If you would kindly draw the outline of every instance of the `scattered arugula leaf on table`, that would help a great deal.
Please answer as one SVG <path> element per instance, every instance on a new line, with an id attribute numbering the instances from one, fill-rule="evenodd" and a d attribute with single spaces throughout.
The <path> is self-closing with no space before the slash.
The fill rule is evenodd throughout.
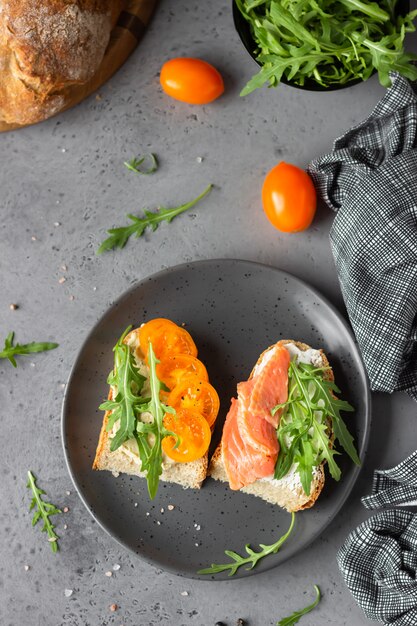
<path id="1" fill-rule="evenodd" d="M 271 86 L 277 86 L 282 78 L 301 86 L 311 79 L 325 88 L 337 84 L 342 85 L 353 80 L 366 80 L 376 69 L 382 86 L 391 86 L 390 71 L 396 71 L 412 81 L 417 79 L 416 55 L 405 53 L 404 42 L 406 34 L 415 31 L 414 21 L 417 15 L 417 10 L 400 16 L 396 10 L 398 0 L 382 0 L 378 3 L 367 0 L 325 0 L 319 3 L 315 0 L 235 0 L 237 7 L 249 24 L 261 70 L 248 83 L 241 92 L 242 97 L 267 83 Z"/>
<path id="2" fill-rule="evenodd" d="M 62 511 L 52 504 L 43 500 L 42 496 L 47 494 L 36 485 L 36 478 L 32 472 L 28 470 L 28 478 L 27 487 L 32 490 L 33 496 L 30 506 L 29 511 L 31 511 L 36 508 L 32 520 L 32 526 L 35 526 L 39 520 L 43 520 L 42 532 L 46 532 L 51 546 L 52 552 L 56 553 L 59 550 L 58 543 L 59 538 L 55 531 L 55 527 L 49 518 L 53 515 L 61 513 Z"/>
<path id="3" fill-rule="evenodd" d="M 144 175 L 148 175 L 153 173 L 157 171 L 159 164 L 156 155 L 152 153 L 148 153 L 138 157 L 134 157 L 129 161 L 125 161 L 124 164 L 128 170 L 132 171 L 138 174 Z M 149 162 L 148 166 L 145 165 Z"/>
<path id="4" fill-rule="evenodd" d="M 136 441 L 141 462 L 141 470 L 145 471 L 150 499 L 154 498 L 158 490 L 159 478 L 162 472 L 162 439 L 167 436 L 173 436 L 178 440 L 177 435 L 164 427 L 163 420 L 165 413 L 175 413 L 174 409 L 161 402 L 160 397 L 161 383 L 156 374 L 156 364 L 160 361 L 156 359 L 151 342 L 148 351 L 150 396 L 144 398 L 141 394 L 146 378 L 140 374 L 135 359 L 134 355 L 124 340 L 131 328 L 130 325 L 122 335 L 113 350 L 115 354 L 114 367 L 108 377 L 108 384 L 118 392 L 115 397 L 102 403 L 99 408 L 109 412 L 106 429 L 110 433 L 115 427 L 115 432 L 110 441 L 110 450 L 115 451 L 128 440 L 132 439 Z M 141 422 L 141 413 L 151 413 L 153 422 Z"/>
<path id="5" fill-rule="evenodd" d="M 353 412 L 354 408 L 347 402 L 336 397 L 335 394 L 341 391 L 330 378 L 326 378 L 325 373 L 330 369 L 326 367 L 317 367 L 310 364 L 298 363 L 294 360 L 290 362 L 288 377 L 288 401 L 273 408 L 272 415 L 279 410 L 281 414 L 277 432 L 280 448 L 274 476 L 277 479 L 283 478 L 295 462 L 305 494 L 310 495 L 313 470 L 324 461 L 328 463 L 331 476 L 336 480 L 340 479 L 341 473 L 334 457 L 340 453 L 335 450 L 332 434 L 355 464 L 361 465 L 353 440 L 341 416 L 340 411 Z"/>
<path id="6" fill-rule="evenodd" d="M 209 567 L 198 571 L 198 574 L 206 575 L 219 573 L 225 571 L 230 570 L 229 576 L 235 575 L 240 567 L 247 565 L 246 571 L 253 569 L 260 560 L 270 554 L 276 554 L 288 538 L 293 530 L 295 519 L 295 514 L 291 512 L 291 522 L 289 528 L 286 533 L 282 536 L 274 543 L 270 545 L 259 544 L 260 550 L 256 551 L 251 548 L 249 544 L 245 544 L 245 549 L 248 555 L 248 556 L 242 556 L 235 552 L 230 550 L 225 551 L 226 556 L 230 557 L 232 561 L 225 564 L 213 564 Z"/>
<path id="7" fill-rule="evenodd" d="M 158 212 L 152 212 L 144 210 L 145 217 L 140 218 L 131 214 L 126 215 L 133 223 L 124 227 L 112 228 L 107 231 L 110 235 L 100 246 L 97 251 L 97 255 L 115 248 L 124 248 L 130 237 L 134 235 L 138 238 L 143 235 L 144 232 L 149 226 L 153 232 L 158 228 L 160 222 L 165 221 L 169 223 L 178 215 L 186 211 L 196 205 L 201 199 L 207 195 L 212 188 L 211 183 L 198 197 L 187 203 L 175 208 L 165 208 L 161 207 Z"/>
<path id="8" fill-rule="evenodd" d="M 12 331 L 6 337 L 3 350 L 0 353 L 0 359 L 8 359 L 15 369 L 17 367 L 17 363 L 14 357 L 18 355 L 26 355 L 51 350 L 58 347 L 58 343 L 44 342 L 33 342 L 26 344 L 13 343 L 14 341 L 14 332 Z"/>
<path id="9" fill-rule="evenodd" d="M 320 588 L 316 585 L 313 586 L 316 592 L 316 597 L 313 603 L 302 609 L 298 611 L 296 611 L 291 615 L 282 619 L 278 623 L 277 621 L 277 626 L 293 626 L 298 623 L 301 617 L 307 614 L 313 610 L 318 604 L 321 598 Z"/>

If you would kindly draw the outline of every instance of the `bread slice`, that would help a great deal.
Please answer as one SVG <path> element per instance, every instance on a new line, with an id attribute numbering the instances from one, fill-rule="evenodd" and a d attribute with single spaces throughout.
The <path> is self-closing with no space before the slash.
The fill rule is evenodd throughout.
<path id="1" fill-rule="evenodd" d="M 279 480 L 269 477 L 259 480 L 243 488 L 239 491 L 257 496 L 272 504 L 278 505 L 290 512 L 302 510 L 312 507 L 323 489 L 325 481 L 324 462 L 314 469 L 310 495 L 306 495 L 302 487 L 298 473 L 292 468 L 288 474 Z M 291 340 L 282 340 L 263 352 L 259 358 L 250 375 L 250 379 L 254 376 L 257 369 L 262 367 L 262 363 L 269 351 L 277 345 L 282 345 L 296 353 L 304 354 L 304 358 L 321 367 L 331 367 L 323 350 L 315 350 L 306 344 Z M 222 448 L 221 441 L 211 460 L 208 473 L 213 479 L 229 482 L 222 457 Z M 333 370 L 327 369 L 324 375 L 327 380 L 334 380 Z"/>
<path id="2" fill-rule="evenodd" d="M 106 430 L 110 410 L 105 412 L 93 466 L 94 470 L 109 470 L 116 476 L 122 473 L 143 477 L 147 474 L 141 471 L 141 463 L 138 453 L 135 454 L 136 445 L 123 445 L 114 452 L 110 451 L 110 443 L 111 433 Z M 160 480 L 179 484 L 186 488 L 200 489 L 207 474 L 208 460 L 208 452 L 203 457 L 188 463 L 178 463 L 164 456 L 163 469 Z M 134 353 L 138 365 L 143 366 L 143 356 L 140 351 L 139 334 L 138 329 L 134 329 L 126 336 L 124 341 Z M 109 400 L 113 395 L 113 390 L 109 389 Z"/>

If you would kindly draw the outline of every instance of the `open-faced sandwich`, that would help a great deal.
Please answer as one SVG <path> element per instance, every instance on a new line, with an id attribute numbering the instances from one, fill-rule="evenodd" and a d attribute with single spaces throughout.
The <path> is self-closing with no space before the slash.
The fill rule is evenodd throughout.
<path id="1" fill-rule="evenodd" d="M 211 460 L 209 474 L 216 479 L 229 482 L 230 488 L 258 496 L 291 512 L 312 507 L 323 488 L 325 479 L 324 466 L 327 462 L 332 478 L 340 480 L 340 469 L 335 461 L 336 449 L 334 444 L 337 440 L 354 462 L 361 464 L 352 439 L 340 415 L 340 411 L 353 411 L 351 405 L 337 398 L 335 394 L 340 393 L 334 382 L 333 372 L 323 351 L 314 349 L 303 343 L 283 339 L 268 349 L 261 355 L 248 380 L 237 385 L 237 399 L 233 398 L 226 420 L 221 441 Z"/>
<path id="2" fill-rule="evenodd" d="M 219 409 L 219 399 L 215 389 L 209 384 L 207 371 L 203 363 L 197 359 L 197 348 L 189 333 L 169 320 L 157 318 L 134 330 L 127 329 L 114 348 L 114 367 L 107 378 L 110 388 L 108 398 L 100 407 L 105 413 L 93 468 L 99 470 L 109 470 L 114 473 L 128 473 L 146 478 L 150 497 L 155 497 L 160 480 L 177 483 L 185 487 L 200 488 L 207 474 L 208 452 L 212 431 Z"/>

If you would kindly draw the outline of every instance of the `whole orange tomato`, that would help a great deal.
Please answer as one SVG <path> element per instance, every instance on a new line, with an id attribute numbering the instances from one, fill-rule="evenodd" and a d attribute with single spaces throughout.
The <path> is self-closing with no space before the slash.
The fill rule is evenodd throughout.
<path id="1" fill-rule="evenodd" d="M 317 202 L 316 192 L 312 180 L 306 171 L 285 162 L 281 162 L 270 170 L 263 183 L 262 194 L 263 209 L 270 222 L 279 230 L 285 232 L 298 232 L 307 229 L 310 225 L 315 215 Z"/>
<path id="2" fill-rule="evenodd" d="M 222 77 L 215 67 L 200 59 L 186 57 L 182 58 L 175 58 L 168 61 L 162 66 L 160 77 L 160 83 L 165 93 L 177 100 L 192 104 L 206 104 L 218 98 L 224 92 L 224 85 Z"/>

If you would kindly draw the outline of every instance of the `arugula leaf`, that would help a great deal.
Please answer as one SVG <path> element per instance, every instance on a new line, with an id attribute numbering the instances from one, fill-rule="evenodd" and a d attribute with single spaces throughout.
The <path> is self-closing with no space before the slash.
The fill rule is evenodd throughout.
<path id="1" fill-rule="evenodd" d="M 36 485 L 36 479 L 32 472 L 28 470 L 28 478 L 27 487 L 31 489 L 33 494 L 29 510 L 37 509 L 34 513 L 32 520 L 32 526 L 35 526 L 41 518 L 43 522 L 42 532 L 47 532 L 52 551 L 55 554 L 58 550 L 58 536 L 55 532 L 55 527 L 49 517 L 63 512 L 54 505 L 43 500 L 42 497 L 46 493 Z"/>
<path id="2" fill-rule="evenodd" d="M 235 575 L 239 568 L 245 565 L 250 566 L 244 569 L 249 570 L 253 569 L 260 560 L 270 554 L 276 554 L 288 538 L 293 530 L 295 519 L 295 514 L 291 512 L 291 522 L 289 528 L 286 533 L 282 536 L 274 543 L 270 545 L 259 544 L 260 550 L 256 551 L 251 548 L 249 544 L 245 544 L 245 549 L 249 557 L 242 556 L 235 552 L 230 550 L 225 550 L 225 554 L 233 560 L 231 562 L 224 564 L 213 564 L 208 568 L 200 570 L 196 573 L 204 575 L 215 574 L 225 571 L 230 570 L 229 576 Z"/>
<path id="3" fill-rule="evenodd" d="M 283 78 L 301 86 L 308 80 L 313 80 L 323 87 L 329 87 L 334 84 L 344 84 L 355 79 L 366 80 L 374 70 L 378 71 L 380 83 L 386 86 L 391 86 L 390 71 L 397 71 L 410 80 L 417 80 L 416 54 L 405 53 L 404 44 L 406 33 L 415 31 L 414 21 L 417 15 L 417 10 L 400 16 L 396 10 L 397 0 L 382 0 L 378 3 L 368 0 L 328 0 L 320 3 L 315 0 L 234 0 L 243 17 L 249 22 L 257 59 L 261 66 L 260 72 L 251 79 L 241 92 L 242 97 L 267 83 L 271 86 L 277 86 Z"/>
<path id="4" fill-rule="evenodd" d="M 141 396 L 146 377 L 140 374 L 133 353 L 124 340 L 131 327 L 130 325 L 122 335 L 113 349 L 115 353 L 114 366 L 108 377 L 107 383 L 118 391 L 114 399 L 103 402 L 99 408 L 111 412 L 107 420 L 106 430 L 110 433 L 117 425 L 117 429 L 110 441 L 110 450 L 115 451 L 128 440 L 136 440 L 141 464 L 141 470 L 146 472 L 146 476 L 150 498 L 154 498 L 158 490 L 159 478 L 162 472 L 162 441 L 164 437 L 171 436 L 178 437 L 172 432 L 165 428 L 163 424 L 163 418 L 166 413 L 175 413 L 175 410 L 160 401 L 160 392 L 162 385 L 156 374 L 156 364 L 160 361 L 156 359 L 151 343 L 148 351 L 150 397 Z M 153 421 L 149 423 L 140 421 L 142 413 L 148 413 L 152 415 Z"/>
<path id="5" fill-rule="evenodd" d="M 136 173 L 144 175 L 148 175 L 154 173 L 158 168 L 158 161 L 156 155 L 152 153 L 148 153 L 138 157 L 134 157 L 129 161 L 125 161 L 124 164 L 127 169 Z M 148 161 L 150 162 L 148 167 L 140 167 Z"/>
<path id="6" fill-rule="evenodd" d="M 107 250 L 118 248 L 124 248 L 130 237 L 134 235 L 138 238 L 143 235 L 148 226 L 154 232 L 158 227 L 160 222 L 165 221 L 169 223 L 178 215 L 186 211 L 196 205 L 203 197 L 207 195 L 212 188 L 211 183 L 198 197 L 191 201 L 178 207 L 172 208 L 165 208 L 161 207 L 158 212 L 152 212 L 144 210 L 145 217 L 140 218 L 128 213 L 127 217 L 133 222 L 130 225 L 116 228 L 112 228 L 107 231 L 110 235 L 107 239 L 103 241 L 96 253 L 100 254 Z"/>
<path id="7" fill-rule="evenodd" d="M 358 11 L 370 17 L 384 22 L 390 20 L 390 14 L 386 11 L 379 7 L 377 3 L 373 2 L 364 2 L 360 0 L 339 0 L 340 4 L 344 5 L 351 10 Z"/>
<path id="8" fill-rule="evenodd" d="M 149 411 L 154 417 L 152 432 L 154 437 L 154 441 L 147 462 L 147 476 L 149 496 L 152 500 L 157 493 L 159 482 L 159 478 L 162 472 L 162 439 L 166 436 L 173 434 L 164 427 L 163 422 L 164 413 L 175 413 L 174 409 L 164 404 L 160 400 L 160 396 L 161 384 L 156 374 L 156 364 L 159 363 L 155 356 L 151 342 L 149 344 L 149 349 L 148 353 L 151 395 L 151 400 L 149 404 Z"/>
<path id="9" fill-rule="evenodd" d="M 310 494 L 310 487 L 313 477 L 313 469 L 315 460 L 315 456 L 312 444 L 312 442 L 306 438 L 302 438 L 300 445 L 300 450 L 294 457 L 294 462 L 297 463 L 297 470 L 300 476 L 302 486 L 306 494 Z"/>
<path id="10" fill-rule="evenodd" d="M 318 604 L 321 598 L 320 588 L 316 585 L 313 586 L 316 592 L 316 597 L 313 603 L 302 609 L 298 611 L 296 611 L 291 615 L 282 619 L 278 623 L 277 621 L 277 626 L 293 626 L 299 622 L 300 618 L 313 610 Z"/>
<path id="11" fill-rule="evenodd" d="M 14 357 L 17 355 L 26 355 L 51 350 L 58 347 L 58 343 L 44 342 L 33 342 L 26 344 L 13 344 L 14 337 L 14 333 L 12 330 L 7 336 L 4 343 L 4 349 L 0 353 L 0 359 L 4 359 L 7 358 L 14 367 L 17 368 L 17 363 Z"/>
<path id="12" fill-rule="evenodd" d="M 124 339 L 132 327 L 130 325 L 122 335 L 113 349 L 115 354 L 114 367 L 107 380 L 108 384 L 117 389 L 117 396 L 110 401 L 102 403 L 99 408 L 102 410 L 108 410 L 112 411 L 107 423 L 106 431 L 111 431 L 118 420 L 120 422 L 115 436 L 111 439 L 110 448 L 112 452 L 118 449 L 126 440 L 134 438 L 135 434 L 136 418 L 136 412 L 142 405 L 146 403 L 146 399 L 139 395 L 142 389 L 145 379 L 139 372 L 133 355 L 128 345 L 124 344 Z"/>
<path id="13" fill-rule="evenodd" d="M 349 432 L 340 414 L 341 411 L 350 412 L 354 410 L 349 403 L 335 396 L 340 391 L 334 382 L 325 378 L 326 368 L 318 367 L 292 360 L 289 367 L 288 378 L 288 398 L 286 402 L 273 408 L 272 415 L 279 411 L 281 415 L 277 433 L 280 449 L 274 475 L 276 479 L 283 478 L 295 463 L 304 492 L 309 496 L 312 482 L 314 468 L 327 461 L 331 475 L 336 481 L 340 480 L 341 472 L 334 457 L 341 454 L 335 449 L 332 434 L 355 464 L 360 465 L 360 460 L 355 447 L 353 437 Z"/>

